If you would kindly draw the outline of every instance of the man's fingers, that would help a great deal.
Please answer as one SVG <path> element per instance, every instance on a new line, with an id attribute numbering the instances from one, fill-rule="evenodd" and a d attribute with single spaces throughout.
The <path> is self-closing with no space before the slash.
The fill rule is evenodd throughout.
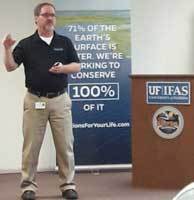
<path id="1" fill-rule="evenodd" d="M 16 41 L 12 39 L 11 34 L 7 34 L 4 39 L 3 41 L 3 45 L 4 43 L 5 48 L 10 48 L 13 44 L 14 46 L 14 44 Z"/>
<path id="2" fill-rule="evenodd" d="M 54 66 L 50 68 L 49 71 L 53 73 L 60 73 L 61 68 L 58 66 Z"/>
<path id="3" fill-rule="evenodd" d="M 11 35 L 12 34 L 7 34 L 4 39 L 4 41 L 10 41 L 15 42 L 15 39 L 14 41 Z"/>
<path id="4" fill-rule="evenodd" d="M 7 34 L 6 36 L 5 34 L 4 41 L 11 40 L 12 40 L 11 34 Z"/>
<path id="5" fill-rule="evenodd" d="M 7 34 L 5 38 L 8 39 L 12 39 L 11 36 L 11 34 Z"/>

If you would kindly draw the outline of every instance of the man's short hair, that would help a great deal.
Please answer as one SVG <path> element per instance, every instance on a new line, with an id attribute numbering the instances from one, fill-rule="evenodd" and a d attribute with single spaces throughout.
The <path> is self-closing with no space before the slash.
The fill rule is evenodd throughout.
<path id="1" fill-rule="evenodd" d="M 42 3 L 41 3 L 37 5 L 34 9 L 34 16 L 39 16 L 41 11 L 41 8 L 45 6 L 50 6 L 54 8 L 54 10 L 56 10 L 54 5 L 50 3 L 46 2 Z"/>

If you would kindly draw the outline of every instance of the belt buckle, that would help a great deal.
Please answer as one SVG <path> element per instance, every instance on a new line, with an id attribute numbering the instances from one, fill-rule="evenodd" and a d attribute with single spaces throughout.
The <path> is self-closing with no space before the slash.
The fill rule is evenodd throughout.
<path id="1" fill-rule="evenodd" d="M 46 97 L 48 98 L 52 98 L 55 97 L 55 93 L 51 92 L 47 92 L 49 93 L 46 93 Z"/>
<path id="2" fill-rule="evenodd" d="M 34 92 L 35 95 L 37 95 L 38 97 L 41 97 L 41 92 L 38 92 L 38 91 Z M 32 93 L 33 93 L 33 92 Z"/>
<path id="3" fill-rule="evenodd" d="M 64 90 L 56 92 L 49 92 L 44 95 L 48 98 L 51 98 L 56 97 L 62 94 L 63 92 L 64 94 Z"/>

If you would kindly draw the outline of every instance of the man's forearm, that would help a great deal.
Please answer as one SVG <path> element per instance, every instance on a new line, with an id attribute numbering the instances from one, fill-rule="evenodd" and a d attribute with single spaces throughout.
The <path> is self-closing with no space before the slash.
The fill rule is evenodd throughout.
<path id="1" fill-rule="evenodd" d="M 67 74 L 71 73 L 75 73 L 80 71 L 80 63 L 72 62 L 72 63 L 65 65 L 62 66 L 63 69 L 63 73 Z"/>
<path id="2" fill-rule="evenodd" d="M 18 65 L 15 61 L 12 54 L 12 49 L 10 48 L 11 49 L 6 49 L 5 47 L 4 52 L 4 63 L 7 71 L 10 71 L 8 72 L 15 70 L 18 66 Z"/>

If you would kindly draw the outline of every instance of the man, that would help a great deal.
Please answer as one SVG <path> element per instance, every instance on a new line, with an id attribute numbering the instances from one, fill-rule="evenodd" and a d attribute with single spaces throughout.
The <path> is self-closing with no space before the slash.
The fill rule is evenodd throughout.
<path id="1" fill-rule="evenodd" d="M 56 23 L 55 8 L 51 3 L 41 3 L 35 7 L 34 12 L 35 22 L 37 26 L 36 32 L 31 36 L 20 41 L 12 52 L 12 47 L 15 42 L 10 35 L 6 36 L 3 42 L 5 52 L 4 61 L 7 71 L 13 71 L 22 63 L 24 64 L 27 92 L 24 101 L 23 126 L 23 131 L 24 139 L 22 157 L 22 178 L 21 182 L 22 196 L 21 196 L 23 200 L 34 200 L 37 189 L 36 174 L 39 154 L 45 132 L 47 121 L 50 123 L 57 156 L 57 161 L 59 168 L 59 175 L 61 182 L 60 188 L 63 199 L 78 199 L 78 197 L 73 180 L 74 178 L 74 162 L 73 141 L 71 107 L 71 100 L 66 92 L 67 84 L 67 74 L 78 72 L 80 69 L 80 63 L 71 41 L 66 37 L 58 35 L 54 30 L 54 27 Z"/>

